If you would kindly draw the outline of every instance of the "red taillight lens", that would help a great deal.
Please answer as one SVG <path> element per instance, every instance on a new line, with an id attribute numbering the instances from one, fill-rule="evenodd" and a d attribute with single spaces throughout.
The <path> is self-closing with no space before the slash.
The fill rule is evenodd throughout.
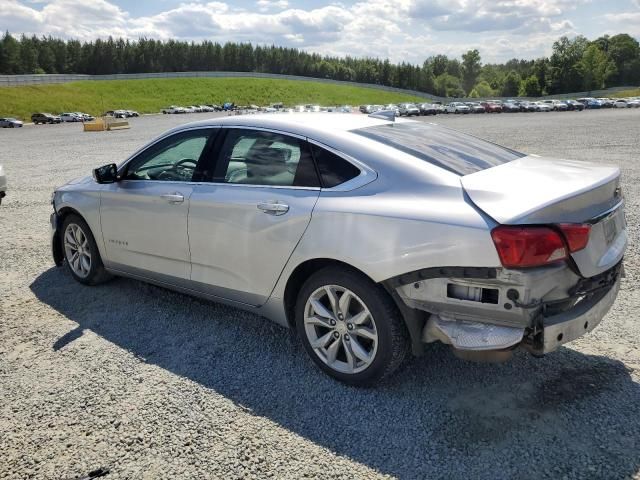
<path id="1" fill-rule="evenodd" d="M 588 244 L 591 226 L 587 224 L 560 224 L 558 225 L 564 236 L 571 253 L 584 249 Z"/>
<path id="2" fill-rule="evenodd" d="M 564 240 L 557 231 L 547 227 L 529 227 L 499 226 L 490 232 L 503 266 L 509 268 L 516 268 L 540 266 L 567 259 L 567 251 Z"/>

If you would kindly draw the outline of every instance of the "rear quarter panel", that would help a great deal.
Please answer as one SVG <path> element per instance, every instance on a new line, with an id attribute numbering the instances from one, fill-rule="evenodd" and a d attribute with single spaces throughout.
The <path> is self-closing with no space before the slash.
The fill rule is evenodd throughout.
<path id="1" fill-rule="evenodd" d="M 501 266 L 489 231 L 495 224 L 466 201 L 460 186 L 423 185 L 420 192 L 410 188 L 396 192 L 381 178 L 353 192 L 322 191 L 313 213 L 310 224 L 288 263 L 272 296 L 282 298 L 287 279 L 296 267 L 307 260 L 322 258 L 339 260 L 360 270 L 377 282 L 420 269 L 445 266 L 492 267 Z"/>

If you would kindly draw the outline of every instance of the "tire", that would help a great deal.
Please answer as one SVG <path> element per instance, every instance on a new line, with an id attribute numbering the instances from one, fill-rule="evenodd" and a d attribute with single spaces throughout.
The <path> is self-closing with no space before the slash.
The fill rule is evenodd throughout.
<path id="1" fill-rule="evenodd" d="M 374 385 L 391 375 L 403 362 L 409 350 L 409 337 L 403 320 L 394 302 L 385 290 L 360 273 L 341 267 L 327 267 L 310 276 L 300 290 L 295 307 L 296 330 L 309 356 L 324 373 L 346 384 L 361 387 Z M 328 294 L 330 290 L 339 304 L 348 290 L 350 295 L 346 305 L 332 310 Z"/>
<path id="2" fill-rule="evenodd" d="M 60 231 L 63 252 L 66 266 L 73 277 L 79 282 L 86 285 L 97 285 L 113 278 L 104 268 L 94 237 L 87 223 L 79 215 L 71 214 L 64 218 L 61 233 Z M 74 253 L 79 252 L 80 260 L 73 260 Z M 78 244 L 82 245 L 80 249 L 76 248 Z M 86 268 L 88 262 L 89 267 Z"/>

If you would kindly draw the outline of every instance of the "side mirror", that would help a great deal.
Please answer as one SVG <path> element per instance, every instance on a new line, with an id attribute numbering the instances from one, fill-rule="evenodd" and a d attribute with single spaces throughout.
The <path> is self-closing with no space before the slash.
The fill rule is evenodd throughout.
<path id="1" fill-rule="evenodd" d="M 104 184 L 113 183 L 118 180 L 117 175 L 117 167 L 115 163 L 102 166 L 93 170 L 93 177 L 95 181 L 99 184 Z"/>

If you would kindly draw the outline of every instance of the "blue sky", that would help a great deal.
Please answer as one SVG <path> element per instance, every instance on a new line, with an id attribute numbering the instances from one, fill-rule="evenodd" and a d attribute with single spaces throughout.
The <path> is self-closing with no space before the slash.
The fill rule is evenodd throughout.
<path id="1" fill-rule="evenodd" d="M 533 58 L 549 54 L 553 41 L 562 35 L 574 36 L 580 34 L 593 38 L 601 35 L 626 32 L 640 39 L 640 0 L 368 0 L 364 1 L 278 0 L 243 0 L 239 1 L 179 0 L 134 1 L 129 0 L 0 0 L 0 29 L 19 34 L 51 35 L 66 38 L 90 39 L 112 35 L 135 39 L 142 36 L 162 39 L 177 38 L 186 40 L 249 41 L 254 43 L 283 45 L 333 55 L 371 56 L 420 64 L 426 57 L 440 53 L 456 56 L 471 48 L 478 48 L 484 62 L 504 61 L 510 58 Z"/>

